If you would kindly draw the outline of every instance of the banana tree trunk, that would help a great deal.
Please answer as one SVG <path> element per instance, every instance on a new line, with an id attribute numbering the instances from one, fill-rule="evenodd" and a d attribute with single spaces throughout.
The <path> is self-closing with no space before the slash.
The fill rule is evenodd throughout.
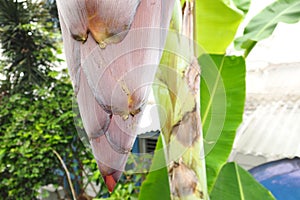
<path id="1" fill-rule="evenodd" d="M 83 125 L 89 138 L 93 153 L 100 171 L 109 190 L 113 190 L 125 167 L 126 161 L 136 136 L 136 131 L 147 97 L 152 82 L 161 57 L 166 37 L 166 31 L 168 27 L 173 7 L 174 0 L 57 0 L 59 14 L 66 58 L 70 75 L 74 88 L 78 103 Z"/>
<path id="2" fill-rule="evenodd" d="M 200 114 L 200 68 L 197 58 L 202 52 L 194 42 L 195 14 L 194 6 L 196 2 L 192 0 L 187 0 L 184 5 L 182 20 L 173 20 L 175 21 L 182 22 L 182 26 L 178 25 L 175 27 L 182 27 L 181 31 L 181 35 L 169 33 L 166 47 L 162 62 L 157 74 L 158 84 L 154 88 L 157 100 L 165 110 L 160 112 L 161 118 L 167 119 L 161 124 L 164 138 L 165 154 L 168 166 L 171 199 L 181 200 L 186 199 L 209 199 L 207 192 L 206 177 L 206 173 L 203 144 L 202 129 Z M 162 96 L 161 93 L 170 94 Z"/>

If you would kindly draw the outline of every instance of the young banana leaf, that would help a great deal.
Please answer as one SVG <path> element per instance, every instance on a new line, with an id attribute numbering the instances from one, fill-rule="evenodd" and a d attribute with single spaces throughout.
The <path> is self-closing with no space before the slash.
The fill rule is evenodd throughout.
<path id="1" fill-rule="evenodd" d="M 136 129 L 139 122 L 148 93 L 160 60 L 166 37 L 167 29 L 170 21 L 174 0 L 57 0 L 59 14 L 66 58 L 70 75 L 76 95 L 83 124 L 91 144 L 92 150 L 100 171 L 109 190 L 113 190 L 124 169 L 128 156 L 136 136 Z"/>

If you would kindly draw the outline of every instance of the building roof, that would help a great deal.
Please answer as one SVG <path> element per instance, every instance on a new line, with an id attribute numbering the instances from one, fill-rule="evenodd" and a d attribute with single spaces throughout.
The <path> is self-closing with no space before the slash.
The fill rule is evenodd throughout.
<path id="1" fill-rule="evenodd" d="M 300 157 L 300 69 L 300 63 L 288 63 L 277 65 L 272 64 L 262 70 L 247 72 L 247 94 L 244 117 L 243 121 L 237 132 L 237 134 L 231 155 L 229 160 L 237 162 L 246 168 L 250 168 L 266 162 L 286 158 Z"/>

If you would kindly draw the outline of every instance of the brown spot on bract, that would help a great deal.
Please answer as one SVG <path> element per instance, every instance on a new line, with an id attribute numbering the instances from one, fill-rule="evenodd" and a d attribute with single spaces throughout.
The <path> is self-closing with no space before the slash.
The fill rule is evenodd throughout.
<path id="1" fill-rule="evenodd" d="M 94 142 L 100 143 L 100 137 L 93 139 L 96 141 Z"/>
<path id="2" fill-rule="evenodd" d="M 141 108 L 139 108 L 130 112 L 130 115 L 133 117 L 139 113 L 141 112 Z"/>
<path id="3" fill-rule="evenodd" d="M 139 1 L 136 1 L 136 3 L 131 2 L 128 4 L 123 3 L 125 2 L 109 1 L 100 3 L 95 0 L 92 1 L 86 0 L 86 6 L 88 25 L 88 29 L 91 33 L 91 34 L 95 41 L 99 44 L 100 48 L 106 48 L 107 45 L 114 43 L 119 43 L 124 39 L 128 32 L 132 23 L 136 10 L 139 4 Z M 119 12 L 115 12 L 107 10 L 100 10 L 106 8 L 113 7 L 112 6 L 117 8 L 121 5 L 128 7 L 128 9 L 124 9 Z"/>
<path id="4" fill-rule="evenodd" d="M 173 126 L 171 133 L 176 136 L 177 140 L 182 144 L 187 147 L 191 146 L 199 138 L 201 131 L 199 124 L 200 118 L 199 113 L 198 113 L 195 108 L 193 111 L 189 112 L 188 112 L 183 116 L 182 120 L 177 123 L 177 124 Z"/>
<path id="5" fill-rule="evenodd" d="M 178 163 L 174 163 L 171 167 L 169 171 L 170 178 L 171 182 L 171 189 L 172 195 L 179 197 L 185 197 L 194 193 L 197 189 L 198 180 L 196 175 L 194 171 L 187 166 L 181 161 Z"/>
<path id="6" fill-rule="evenodd" d="M 87 34 L 85 35 L 80 35 L 72 34 L 72 38 L 77 41 L 79 41 L 85 43 L 85 42 L 87 39 L 88 35 Z"/>
<path id="7" fill-rule="evenodd" d="M 199 66 L 198 61 L 195 57 L 192 61 L 192 62 L 187 68 L 185 72 L 185 78 L 188 85 L 191 91 L 195 94 L 199 91 L 200 81 L 200 64 Z"/>
<path id="8" fill-rule="evenodd" d="M 86 7 L 88 23 L 88 28 L 96 42 L 101 43 L 109 36 L 108 31 L 107 23 L 109 23 L 110 22 L 106 22 L 100 17 L 99 12 L 102 12 L 96 9 L 98 8 L 94 2 L 90 2 L 87 0 L 86 1 Z"/>

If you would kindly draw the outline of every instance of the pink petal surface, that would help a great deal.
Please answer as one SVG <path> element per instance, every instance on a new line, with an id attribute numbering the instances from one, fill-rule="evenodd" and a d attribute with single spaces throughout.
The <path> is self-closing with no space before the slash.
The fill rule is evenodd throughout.
<path id="1" fill-rule="evenodd" d="M 145 103 L 159 63 L 165 41 L 171 15 L 173 8 L 174 0 L 71 0 L 57 0 L 60 17 L 64 46 L 69 72 L 75 91 L 84 128 L 90 139 L 92 150 L 100 171 L 109 190 L 112 191 L 124 170 L 128 156 L 136 137 L 136 129 Z"/>

